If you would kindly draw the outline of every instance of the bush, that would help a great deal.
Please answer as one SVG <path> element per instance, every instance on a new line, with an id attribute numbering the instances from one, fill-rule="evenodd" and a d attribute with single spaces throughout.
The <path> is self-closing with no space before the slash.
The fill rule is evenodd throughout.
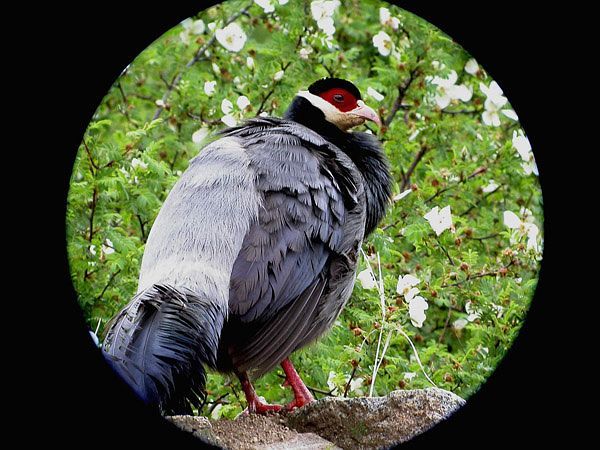
<path id="1" fill-rule="evenodd" d="M 382 395 L 399 388 L 425 388 L 432 383 L 466 397 L 472 394 L 492 372 L 518 334 L 534 291 L 541 258 L 542 199 L 533 155 L 514 112 L 501 91 L 474 59 L 442 32 L 404 10 L 378 1 L 230 1 L 202 12 L 161 36 L 126 68 L 99 106 L 86 132 L 76 158 L 68 201 L 67 234 L 73 284 L 89 325 L 100 334 L 107 321 L 134 296 L 146 236 L 170 188 L 212 131 L 259 114 L 281 116 L 295 93 L 322 76 L 338 76 L 355 82 L 369 105 L 377 107 L 385 125 L 377 133 L 393 166 L 395 202 L 380 227 L 365 243 L 358 283 L 349 303 L 330 333 L 319 342 L 292 356 L 308 385 L 319 395 L 367 395 Z M 235 379 L 215 374 L 209 377 L 207 406 L 199 413 L 232 416 L 243 408 Z M 273 402 L 286 402 L 280 373 L 274 371 L 257 382 L 257 391 Z"/>

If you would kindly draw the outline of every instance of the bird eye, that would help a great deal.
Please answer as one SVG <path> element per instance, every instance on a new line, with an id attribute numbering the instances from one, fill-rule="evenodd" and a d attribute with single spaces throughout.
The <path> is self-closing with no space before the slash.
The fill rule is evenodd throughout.
<path id="1" fill-rule="evenodd" d="M 339 102 L 343 102 L 344 98 L 345 97 L 341 94 L 335 94 L 333 97 L 334 101 Z"/>

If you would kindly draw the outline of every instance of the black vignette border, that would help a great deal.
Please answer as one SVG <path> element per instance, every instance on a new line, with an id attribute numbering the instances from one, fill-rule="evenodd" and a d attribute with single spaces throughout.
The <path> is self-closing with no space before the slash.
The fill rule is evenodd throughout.
<path id="1" fill-rule="evenodd" d="M 45 39 L 60 51 L 38 56 L 45 64 L 45 82 L 60 94 L 47 121 L 56 139 L 51 164 L 51 184 L 55 191 L 52 198 L 53 254 L 59 260 L 51 270 L 53 290 L 45 300 L 54 302 L 48 316 L 52 322 L 48 363 L 43 370 L 48 397 L 43 408 L 52 412 L 53 437 L 62 442 L 90 442 L 121 447 L 128 444 L 156 446 L 159 441 L 173 445 L 199 445 L 197 441 L 141 408 L 114 378 L 90 344 L 69 277 L 64 236 L 64 221 L 70 173 L 78 145 L 96 107 L 125 66 L 161 34 L 192 14 L 217 2 L 182 2 L 154 7 L 138 2 L 127 4 L 107 0 L 100 5 L 55 7 Z M 406 444 L 401 448 L 432 448 L 438 445 L 463 448 L 479 448 L 486 443 L 501 445 L 557 442 L 557 434 L 548 435 L 548 430 L 558 430 L 554 425 L 559 407 L 548 395 L 552 372 L 557 370 L 548 344 L 557 340 L 549 324 L 556 323 L 555 303 L 549 287 L 554 257 L 553 228 L 555 180 L 552 160 L 555 146 L 545 121 L 549 106 L 545 87 L 536 74 L 550 55 L 544 36 L 550 36 L 552 19 L 540 20 L 539 11 L 522 9 L 519 2 L 503 2 L 501 6 L 489 5 L 493 12 L 475 2 L 446 3 L 407 1 L 392 1 L 443 30 L 475 57 L 501 85 L 514 106 L 535 150 L 542 147 L 544 152 L 536 152 L 544 198 L 545 222 L 545 248 L 539 286 L 522 331 L 504 360 L 478 393 L 470 398 L 467 405 L 445 422 Z"/>

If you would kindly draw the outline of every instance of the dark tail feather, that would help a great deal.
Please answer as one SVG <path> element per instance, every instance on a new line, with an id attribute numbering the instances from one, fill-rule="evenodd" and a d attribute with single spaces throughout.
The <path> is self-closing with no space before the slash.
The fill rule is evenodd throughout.
<path id="1" fill-rule="evenodd" d="M 164 414 L 190 414 L 192 405 L 198 407 L 204 399 L 205 373 L 204 365 L 215 368 L 218 344 L 226 312 L 224 307 L 185 289 L 162 285 L 155 285 L 136 296 L 110 323 L 103 346 L 105 359 L 145 403 L 154 407 Z"/>

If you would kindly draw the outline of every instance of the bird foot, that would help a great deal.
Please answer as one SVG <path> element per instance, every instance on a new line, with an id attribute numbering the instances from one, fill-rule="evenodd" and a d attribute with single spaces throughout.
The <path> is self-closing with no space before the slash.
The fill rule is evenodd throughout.
<path id="1" fill-rule="evenodd" d="M 286 410 L 290 410 L 301 407 L 315 400 L 314 397 L 299 376 L 290 360 L 286 358 L 281 365 L 286 375 L 286 379 L 283 385 L 291 387 L 294 393 L 295 399 L 286 406 Z"/>
<path id="2" fill-rule="evenodd" d="M 315 400 L 312 396 L 308 397 L 300 395 L 297 395 L 294 400 L 287 404 L 286 407 L 287 410 L 290 411 L 296 408 L 299 408 Z"/>
<path id="3" fill-rule="evenodd" d="M 249 405 L 244 412 L 264 415 L 273 412 L 277 412 L 283 409 L 282 405 L 264 403 L 257 399 L 248 404 Z"/>

